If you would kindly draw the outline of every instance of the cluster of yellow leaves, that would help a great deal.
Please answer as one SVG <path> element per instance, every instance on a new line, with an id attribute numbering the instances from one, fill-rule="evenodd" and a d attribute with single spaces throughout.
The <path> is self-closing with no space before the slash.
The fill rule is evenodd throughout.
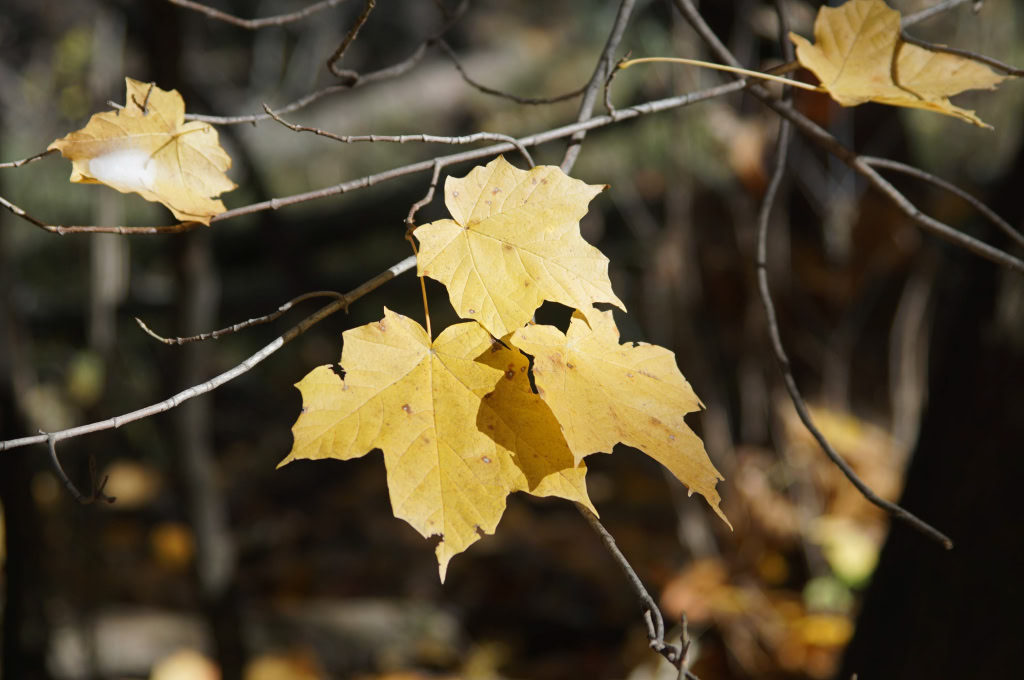
<path id="1" fill-rule="evenodd" d="M 522 172 L 500 157 L 463 178 L 448 178 L 445 187 L 446 204 L 454 218 L 421 226 L 413 233 L 420 240 L 419 273 L 445 283 L 455 310 L 471 321 L 446 328 L 434 341 L 417 322 L 386 309 L 383 320 L 345 332 L 341 364 L 344 380 L 329 365 L 316 368 L 298 384 L 305 405 L 293 429 L 294 446 L 282 465 L 297 459 L 357 458 L 377 448 L 383 451 L 393 512 L 425 536 L 443 535 L 436 551 L 443 581 L 449 560 L 498 526 L 509 493 L 518 491 L 573 500 L 593 509 L 586 492 L 584 456 L 609 451 L 620 442 L 639 448 L 663 464 L 693 491 L 702 494 L 723 519 L 715 486 L 721 477 L 683 416 L 702 407 L 668 350 L 650 345 L 621 344 L 611 313 L 594 310 L 595 301 L 622 305 L 611 289 L 607 258 L 580 237 L 579 222 L 592 198 L 603 189 L 568 177 L 556 167 L 543 166 Z M 577 308 L 566 335 L 557 328 L 527 323 L 546 299 Z M 528 355 L 533 357 L 534 392 Z"/>
<path id="2" fill-rule="evenodd" d="M 217 131 L 209 124 L 195 121 L 186 123 L 184 102 L 177 90 L 165 91 L 152 84 L 126 78 L 126 103 L 123 109 L 95 114 L 84 128 L 53 142 L 48 148 L 58 150 L 74 163 L 70 181 L 78 183 L 101 183 L 125 193 L 137 193 L 147 200 L 164 204 L 178 219 L 209 224 L 211 217 L 225 210 L 223 203 L 215 197 L 237 187 L 224 173 L 231 165 L 231 159 L 219 144 Z"/>
<path id="3" fill-rule="evenodd" d="M 850 0 L 837 8 L 821 7 L 814 24 L 815 44 L 796 34 L 790 33 L 800 64 L 813 72 L 833 99 L 844 106 L 855 106 L 868 101 L 897 106 L 925 109 L 957 117 L 979 126 L 988 127 L 971 111 L 955 106 L 947 97 L 972 89 L 993 89 L 1006 78 L 978 62 L 953 54 L 932 51 L 906 42 L 901 38 L 901 20 L 899 12 L 888 7 L 883 0 Z"/>

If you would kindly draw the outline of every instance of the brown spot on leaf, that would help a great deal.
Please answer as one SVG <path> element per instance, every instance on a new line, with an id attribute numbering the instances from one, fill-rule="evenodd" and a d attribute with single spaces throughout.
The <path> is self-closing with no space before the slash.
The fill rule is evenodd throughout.
<path id="1" fill-rule="evenodd" d="M 576 367 L 572 364 L 567 362 L 566 364 L 567 368 L 572 369 L 573 369 Z"/>
<path id="2" fill-rule="evenodd" d="M 468 310 L 468 314 L 470 314 L 471 315 L 476 313 L 475 309 L 471 308 L 469 309 Z"/>
<path id="3" fill-rule="evenodd" d="M 628 378 L 632 378 L 634 377 L 633 373 L 629 372 L 626 373 L 628 374 L 626 374 Z"/>
<path id="4" fill-rule="evenodd" d="M 520 366 L 520 372 L 525 372 L 527 367 L 526 366 L 522 366 L 521 368 Z"/>
<path id="5" fill-rule="evenodd" d="M 459 196 L 459 192 L 457 191 L 453 191 L 453 197 L 457 197 Z"/>
<path id="6" fill-rule="evenodd" d="M 492 194 L 493 195 L 497 195 L 496 194 L 501 192 L 502 190 L 498 187 L 494 187 L 491 192 Z"/>
<path id="7" fill-rule="evenodd" d="M 486 399 L 490 399 L 492 395 L 491 393 L 486 393 L 483 398 Z"/>
<path id="8" fill-rule="evenodd" d="M 488 456 L 484 455 L 486 456 L 482 456 L 481 460 L 486 464 L 488 464 L 492 461 L 491 460 Z"/>
<path id="9" fill-rule="evenodd" d="M 513 380 L 515 375 L 515 371 L 510 369 L 505 374 L 505 378 L 508 380 Z"/>
<path id="10" fill-rule="evenodd" d="M 404 404 L 401 408 L 402 410 L 408 414 L 411 414 L 412 412 L 411 408 L 408 404 Z"/>
<path id="11" fill-rule="evenodd" d="M 650 418 L 650 422 L 652 425 L 659 426 L 662 424 L 660 420 L 653 416 Z"/>

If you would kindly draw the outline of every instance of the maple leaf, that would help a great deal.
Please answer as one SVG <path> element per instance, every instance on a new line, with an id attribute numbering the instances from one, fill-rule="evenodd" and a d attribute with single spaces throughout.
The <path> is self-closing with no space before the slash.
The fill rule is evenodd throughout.
<path id="1" fill-rule="evenodd" d="M 584 482 L 585 467 L 576 465 L 549 407 L 530 390 L 526 358 L 517 350 L 500 345 L 476 322 L 451 325 L 433 343 L 417 322 L 386 309 L 383 321 L 345 331 L 341 365 L 345 372 L 344 381 L 328 366 L 317 367 L 297 384 L 303 396 L 303 410 L 293 428 L 294 446 L 281 465 L 297 459 L 354 459 L 378 448 L 383 451 L 393 512 L 426 537 L 438 534 L 444 536 L 436 551 L 442 582 L 450 559 L 486 534 L 494 532 L 511 491 L 525 491 L 537 496 L 558 496 L 590 505 Z"/>
<path id="2" fill-rule="evenodd" d="M 447 178 L 445 185 L 445 202 L 453 218 L 442 220 L 418 227 L 414 233 L 421 243 L 417 273 L 440 281 L 448 288 L 450 300 L 461 317 L 477 320 L 496 337 L 502 337 L 525 324 L 545 299 L 589 310 L 594 302 L 609 302 L 626 309 L 611 289 L 606 256 L 582 239 L 578 225 L 591 199 L 604 189 L 569 177 L 556 166 L 541 166 L 522 172 L 500 157 L 485 166 L 474 168 L 465 178 Z"/>
<path id="3" fill-rule="evenodd" d="M 231 165 L 231 159 L 219 144 L 217 131 L 209 124 L 195 121 L 184 123 L 184 101 L 176 90 L 166 91 L 153 85 L 126 78 L 126 104 L 123 109 L 94 114 L 85 127 L 53 142 L 48 148 L 58 150 L 74 163 L 70 182 L 104 184 L 124 193 L 137 193 L 147 200 L 164 204 L 180 220 L 209 224 L 211 217 L 225 210 L 223 203 L 214 197 L 237 187 L 224 173 Z"/>
<path id="4" fill-rule="evenodd" d="M 664 348 L 643 343 L 622 345 L 611 312 L 596 312 L 586 317 L 578 311 L 573 315 L 567 335 L 553 326 L 533 325 L 517 330 L 511 337 L 512 344 L 534 357 L 533 373 L 539 395 L 551 408 L 562 427 L 562 432 L 576 460 L 595 452 L 610 452 L 618 442 L 640 449 L 666 467 L 692 491 L 700 492 L 720 517 L 728 523 L 719 506 L 720 497 L 714 486 L 723 478 L 710 461 L 700 440 L 684 422 L 684 414 L 701 409 L 702 405 L 689 384 L 678 370 L 673 353 Z"/>
<path id="5" fill-rule="evenodd" d="M 869 101 L 898 106 L 925 109 L 957 117 L 981 127 L 989 127 L 971 111 L 953 105 L 947 97 L 972 89 L 993 89 L 1006 78 L 978 62 L 948 53 L 935 52 L 904 42 L 900 36 L 900 12 L 889 8 L 882 0 L 850 0 L 838 8 L 821 7 L 814 25 L 815 44 L 791 32 L 799 63 L 814 73 L 833 99 L 844 106 L 853 106 Z"/>

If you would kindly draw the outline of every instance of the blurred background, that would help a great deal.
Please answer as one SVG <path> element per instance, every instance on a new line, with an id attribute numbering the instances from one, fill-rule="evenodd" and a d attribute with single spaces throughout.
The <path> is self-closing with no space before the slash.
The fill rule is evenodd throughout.
<path id="1" fill-rule="evenodd" d="M 1024 436 L 1024 280 L 927 236 L 841 164 L 797 136 L 771 224 L 769 266 L 784 342 L 820 427 L 869 485 L 953 536 L 952 553 L 888 519 L 855 491 L 802 428 L 782 388 L 754 283 L 755 218 L 770 172 L 778 119 L 753 99 L 737 94 L 590 132 L 572 175 L 612 187 L 592 202 L 582 233 L 610 257 L 612 282 L 631 313 L 616 316 L 624 338 L 668 346 L 708 409 L 689 418 L 726 480 L 718 485 L 732 532 L 653 461 L 630 448 L 588 458 L 590 493 L 605 523 L 671 623 L 688 614 L 692 668 L 702 679 L 1008 677 L 1016 662 L 1024 608 L 1019 494 Z M 343 330 L 381 318 L 383 305 L 420 320 L 419 283 L 407 273 L 320 324 L 239 379 L 165 414 L 61 444 L 68 475 L 88 490 L 91 460 L 117 503 L 80 506 L 63 490 L 41 445 L 0 454 L 0 541 L 3 679 L 322 679 L 674 678 L 676 671 L 648 648 L 639 608 L 617 565 L 570 503 L 513 495 L 498 531 L 454 559 L 442 587 L 431 543 L 391 514 L 381 457 L 275 465 L 288 453 L 301 399 L 292 385 L 316 365 L 338 362 Z M 261 315 L 307 290 L 350 290 L 410 254 L 403 220 L 430 180 L 420 173 L 353 193 L 230 220 L 178 236 L 51 235 L 5 211 L 0 217 L 0 438 L 9 439 L 104 419 L 155 402 L 235 366 L 315 308 L 310 302 L 272 325 L 185 347 L 162 345 L 140 331 L 133 316 L 167 337 L 208 331 Z M 324 65 L 364 5 L 349 0 L 296 23 L 250 31 L 159 0 L 5 0 L 0 19 L 0 161 L 29 157 L 123 98 L 125 75 L 183 93 L 188 112 L 239 116 L 278 107 L 338 80 Z M 858 151 L 915 164 L 971 191 L 1018 228 L 1024 221 L 1024 87 L 1009 81 L 996 92 L 957 97 L 996 129 L 982 130 L 943 116 L 871 105 L 844 110 L 822 95 L 798 92 L 797 107 Z M 519 3 L 479 0 L 445 34 L 470 75 L 489 86 L 527 97 L 556 96 L 588 82 L 619 3 L 576 0 Z M 401 77 L 330 95 L 286 118 L 338 134 L 530 134 L 575 121 L 580 100 L 529 107 L 469 87 L 439 50 L 432 49 Z M 218 127 L 240 188 L 223 197 L 229 208 L 318 188 L 454 151 L 433 145 L 343 144 L 267 122 Z M 103 187 L 68 184 L 68 162 L 53 157 L 0 174 L 0 195 L 51 224 L 170 225 L 165 208 Z M 402 62 L 442 25 L 453 0 L 381 0 L 340 66 L 363 72 Z M 1024 64 L 1020 4 L 989 1 L 975 14 L 968 3 L 915 27 L 914 35 Z M 701 2 L 705 18 L 747 66 L 764 69 L 782 62 L 772 1 Z M 639 0 L 617 55 L 708 57 L 704 47 L 667 1 Z M 636 67 L 616 77 L 613 97 L 618 107 L 723 83 L 725 75 L 674 65 Z M 1012 244 L 965 203 L 914 179 L 892 179 L 925 212 L 1002 248 Z M 248 19 L 301 9 L 306 0 L 216 0 L 215 7 Z M 793 29 L 809 37 L 819 2 L 785 2 Z M 427 280 L 435 328 L 456 320 L 442 286 Z M 537 163 L 561 163 L 564 140 L 533 149 Z M 569 311 L 548 303 L 539 320 L 564 324 Z M 417 216 L 421 224 L 445 215 L 440 196 Z M 904 0 L 890 3 L 907 13 L 935 3 Z M 460 177 L 474 164 L 446 168 Z"/>

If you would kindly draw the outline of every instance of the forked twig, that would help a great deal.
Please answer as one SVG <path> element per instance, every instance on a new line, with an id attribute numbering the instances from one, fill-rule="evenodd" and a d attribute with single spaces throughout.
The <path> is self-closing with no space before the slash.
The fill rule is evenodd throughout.
<path id="1" fill-rule="evenodd" d="M 621 41 L 633 10 L 636 0 L 622 0 L 606 43 L 599 57 L 593 73 L 586 87 L 577 117 L 577 122 L 585 122 L 592 117 L 598 94 L 612 67 L 615 52 Z M 580 152 L 582 143 L 587 131 L 581 130 L 573 135 L 566 150 L 560 167 L 565 174 L 569 174 L 574 166 Z"/>
<path id="2" fill-rule="evenodd" d="M 40 431 L 47 441 L 51 464 L 55 473 L 66 489 L 76 501 L 83 505 L 89 505 L 98 501 L 104 501 L 108 503 L 114 503 L 116 498 L 105 494 L 104 489 L 110 477 L 105 476 L 99 484 L 96 483 L 96 467 L 95 458 L 90 454 L 88 461 L 91 483 L 91 489 L 88 496 L 82 494 L 70 479 L 61 465 L 56 449 L 56 440 L 53 435 Z"/>
<path id="3" fill-rule="evenodd" d="M 902 173 L 929 183 L 953 194 L 967 202 L 994 225 L 1006 234 L 1019 245 L 1024 247 L 1024 236 L 983 202 L 954 184 L 913 166 L 896 161 L 883 158 L 868 156 L 860 156 L 861 160 L 871 166 L 891 170 Z"/>

